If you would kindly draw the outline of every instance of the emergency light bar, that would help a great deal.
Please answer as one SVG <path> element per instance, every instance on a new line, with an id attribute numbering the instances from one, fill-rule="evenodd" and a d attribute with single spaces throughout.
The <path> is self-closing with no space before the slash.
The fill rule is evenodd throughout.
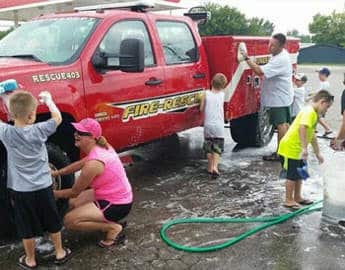
<path id="1" fill-rule="evenodd" d="M 211 19 L 211 12 L 207 11 L 205 7 L 201 6 L 191 8 L 187 13 L 184 13 L 184 16 L 186 16 L 190 17 L 193 21 L 197 22 L 197 24 L 202 25 L 206 23 L 207 21 Z"/>
<path id="2" fill-rule="evenodd" d="M 122 9 L 129 9 L 133 11 L 144 11 L 148 10 L 153 11 L 159 11 L 177 9 L 181 9 L 186 8 L 177 3 L 162 1 L 158 1 L 143 0 L 139 1 L 125 2 L 116 3 L 104 4 L 88 6 L 83 6 L 74 8 L 75 11 L 97 11 L 101 10 Z"/>

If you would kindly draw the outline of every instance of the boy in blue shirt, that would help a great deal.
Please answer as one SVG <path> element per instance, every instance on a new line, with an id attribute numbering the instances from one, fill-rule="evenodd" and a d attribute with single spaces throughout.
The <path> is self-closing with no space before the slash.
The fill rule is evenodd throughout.
<path id="1" fill-rule="evenodd" d="M 56 255 L 55 263 L 58 264 L 64 263 L 71 255 L 71 250 L 62 247 L 61 234 L 62 223 L 57 210 L 52 188 L 52 180 L 48 160 L 47 150 L 45 144 L 49 136 L 53 134 L 62 120 L 61 114 L 53 101 L 49 92 L 45 91 L 40 93 L 39 97 L 41 102 L 47 105 L 51 113 L 52 118 L 43 122 L 35 123 L 38 102 L 29 91 L 17 91 L 9 95 L 5 94 L 1 95 L 3 99 L 8 107 L 11 117 L 14 121 L 14 126 L 4 123 L 0 121 L 0 139 L 6 147 L 8 159 L 7 172 L 7 187 L 11 192 L 14 211 L 14 216 L 18 235 L 22 238 L 25 254 L 19 258 L 18 264 L 21 268 L 28 269 L 33 269 L 37 267 L 35 255 L 35 237 L 42 235 L 45 231 L 49 232 L 55 247 Z"/>

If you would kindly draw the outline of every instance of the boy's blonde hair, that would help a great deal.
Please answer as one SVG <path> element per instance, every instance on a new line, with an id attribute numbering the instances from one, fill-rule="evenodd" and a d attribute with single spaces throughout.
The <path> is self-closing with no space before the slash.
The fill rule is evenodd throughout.
<path id="1" fill-rule="evenodd" d="M 218 73 L 214 75 L 211 82 L 212 88 L 219 90 L 224 89 L 227 83 L 227 79 L 226 76 L 222 73 Z"/>
<path id="2" fill-rule="evenodd" d="M 313 102 L 317 102 L 321 100 L 324 100 L 325 102 L 332 103 L 334 100 L 334 96 L 330 94 L 331 93 L 326 90 L 322 90 L 318 91 L 313 97 L 312 100 Z"/>
<path id="3" fill-rule="evenodd" d="M 14 92 L 10 97 L 9 102 L 9 109 L 11 116 L 15 119 L 17 118 L 22 119 L 28 117 L 30 113 L 32 113 L 36 108 L 38 103 L 36 98 L 29 92 L 24 90 Z"/>

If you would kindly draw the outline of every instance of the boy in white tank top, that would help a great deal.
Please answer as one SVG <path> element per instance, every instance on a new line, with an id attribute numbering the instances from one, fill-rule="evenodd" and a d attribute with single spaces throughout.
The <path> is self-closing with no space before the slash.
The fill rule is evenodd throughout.
<path id="1" fill-rule="evenodd" d="M 212 85 L 212 89 L 206 91 L 204 96 L 200 104 L 200 111 L 204 112 L 205 116 L 204 123 L 204 136 L 205 140 L 204 143 L 203 148 L 207 154 L 208 162 L 208 166 L 207 170 L 209 174 L 216 178 L 220 175 L 218 168 L 219 163 L 221 154 L 224 150 L 224 92 L 222 91 L 225 87 L 227 83 L 227 79 L 224 74 L 218 73 L 214 75 L 211 83 Z"/>

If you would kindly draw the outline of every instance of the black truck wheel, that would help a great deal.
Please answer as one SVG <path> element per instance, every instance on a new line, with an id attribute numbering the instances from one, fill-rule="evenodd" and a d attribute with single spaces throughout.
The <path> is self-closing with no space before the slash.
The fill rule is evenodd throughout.
<path id="1" fill-rule="evenodd" d="M 248 115 L 237 119 L 231 120 L 230 125 L 230 130 L 233 140 L 243 147 L 260 147 L 265 145 L 269 143 L 273 136 L 274 131 L 273 127 L 269 122 L 269 116 L 267 110 L 263 109 L 258 112 L 254 114 Z"/>
<path id="2" fill-rule="evenodd" d="M 1 239 L 14 236 L 16 231 L 15 230 L 15 226 L 13 218 L 12 209 L 10 201 L 9 191 L 7 189 L 7 156 L 6 151 L 4 146 L 0 141 L 0 237 Z"/>
<path id="3" fill-rule="evenodd" d="M 6 186 L 7 172 L 7 161 L 6 152 L 4 146 L 0 141 L 0 238 L 3 239 L 8 237 L 12 237 L 16 234 L 13 214 L 13 210 L 11 205 L 9 192 Z M 47 146 L 48 153 L 50 166 L 53 168 L 62 168 L 70 163 L 69 159 L 58 146 L 48 143 Z M 54 188 L 59 189 L 68 188 L 72 186 L 74 182 L 74 175 L 65 175 L 67 176 L 57 177 L 53 181 Z M 68 207 L 68 201 L 60 199 L 57 202 L 59 213 L 62 218 Z"/>
<path id="4" fill-rule="evenodd" d="M 70 161 L 66 154 L 57 146 L 55 144 L 47 143 L 47 147 L 50 167 L 53 169 L 59 169 L 64 167 L 71 163 L 70 162 Z M 67 175 L 55 177 L 53 179 L 53 185 L 56 190 L 68 188 L 72 187 L 72 186 L 74 182 L 74 176 L 72 173 L 71 175 Z M 68 208 L 68 201 L 65 199 L 61 199 L 57 200 L 57 205 L 59 212 L 60 216 L 63 217 L 65 213 Z"/>

